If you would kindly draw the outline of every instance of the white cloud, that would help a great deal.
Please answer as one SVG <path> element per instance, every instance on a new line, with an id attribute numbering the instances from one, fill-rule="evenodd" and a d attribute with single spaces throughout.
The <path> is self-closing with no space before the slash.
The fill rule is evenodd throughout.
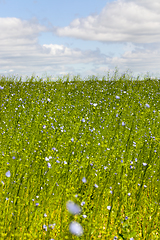
<path id="1" fill-rule="evenodd" d="M 116 0 L 106 4 L 100 14 L 96 15 L 91 15 L 85 18 L 78 18 L 71 22 L 69 26 L 59 28 L 59 27 L 53 29 L 53 32 L 59 36 L 65 36 L 79 39 L 109 43 L 117 42 L 121 45 L 124 51 L 120 57 L 114 55 L 105 57 L 105 64 L 99 65 L 92 64 L 96 67 L 92 71 L 96 70 L 98 73 L 106 68 L 113 69 L 117 66 L 123 71 L 130 69 L 135 72 L 145 73 L 147 71 L 151 72 L 155 71 L 159 72 L 160 54 L 160 0 Z"/>
<path id="2" fill-rule="evenodd" d="M 107 58 L 106 61 L 107 63 L 110 67 L 117 66 L 123 71 L 130 69 L 134 72 L 139 72 L 144 73 L 146 72 L 155 73 L 157 72 L 159 76 L 159 72 L 160 54 L 160 44 L 158 48 L 153 51 L 149 49 L 137 49 L 133 51 L 127 51 L 120 57 Z"/>
<path id="3" fill-rule="evenodd" d="M 47 71 L 51 71 L 56 74 L 63 72 L 68 72 L 68 68 L 74 72 L 74 68 L 67 65 L 73 64 L 94 62 L 97 63 L 105 62 L 105 55 L 101 54 L 99 50 L 93 51 L 90 50 L 86 51 L 82 51 L 79 49 L 72 49 L 63 45 L 53 44 L 44 44 L 43 46 L 38 43 L 38 38 L 41 32 L 50 31 L 46 27 L 41 25 L 34 19 L 27 21 L 23 21 L 17 18 L 0 18 L 0 33 L 1 31 L 0 40 L 0 73 L 11 72 L 17 72 L 20 74 L 31 74 L 34 72 L 43 73 Z"/>
<path id="4" fill-rule="evenodd" d="M 84 51 L 78 48 L 70 48 L 69 45 L 59 45 L 53 42 L 49 44 L 39 45 L 39 37 L 42 32 L 50 32 L 51 30 L 44 26 L 39 24 L 35 18 L 28 21 L 24 21 L 17 18 L 0 18 L 0 74 L 9 73 L 17 73 L 21 75 L 30 75 L 34 72 L 39 75 L 46 72 L 55 75 L 65 74 L 70 73 L 75 74 L 79 73 L 82 75 L 103 74 L 110 69 L 114 69 L 116 65 L 123 71 L 130 69 L 135 72 L 159 71 L 160 55 L 160 13 L 160 2 L 156 0 L 152 1 L 146 0 L 118 0 L 107 4 L 99 15 L 88 16 L 87 18 L 75 19 L 69 26 L 62 28 L 56 28 L 56 33 L 60 36 L 66 36 L 107 43 L 117 42 L 122 43 L 123 54 L 117 57 L 114 53 L 108 55 L 102 54 L 98 48 L 94 51 L 89 49 Z"/>
<path id="5" fill-rule="evenodd" d="M 149 9 L 157 13 L 159 13 L 160 7 L 160 1 L 158 0 L 153 0 L 155 1 L 149 0 L 134 0 L 135 3 L 141 6 L 145 6 L 144 7 Z M 127 1 L 133 2 L 133 0 L 129 0 Z"/>
<path id="6" fill-rule="evenodd" d="M 23 21 L 17 18 L 0 18 L 0 31 L 1 29 L 0 41 L 11 39 L 15 41 L 17 39 L 24 40 L 24 39 L 28 41 L 28 40 L 32 40 L 40 33 L 38 32 L 47 31 L 47 29 L 46 27 L 39 24 L 36 19 L 33 19 L 29 21 L 23 20 Z"/>
<path id="7" fill-rule="evenodd" d="M 118 0 L 113 2 L 107 3 L 107 4 L 99 15 L 91 15 L 85 18 L 78 18 L 72 21 L 69 26 L 58 28 L 60 27 L 54 28 L 54 32 L 59 36 L 65 36 L 83 39 L 84 40 L 92 40 L 106 42 L 123 42 L 144 43 L 148 43 L 159 42 L 160 36 L 160 4 L 159 0 Z"/>

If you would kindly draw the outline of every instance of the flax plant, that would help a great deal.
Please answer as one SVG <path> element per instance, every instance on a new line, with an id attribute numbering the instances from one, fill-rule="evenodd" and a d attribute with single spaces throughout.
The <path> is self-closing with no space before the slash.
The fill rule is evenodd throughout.
<path id="1" fill-rule="evenodd" d="M 117 79 L 117 71 L 115 76 L 101 79 L 91 75 L 87 80 L 83 80 L 78 76 L 70 80 L 68 76 L 53 82 L 48 77 L 46 81 L 37 77 L 27 78 L 25 82 L 20 78 L 0 76 L 0 159 L 1 163 L 0 174 L 0 239 L 80 239 L 131 239 L 160 239 L 159 221 L 160 217 L 160 101 L 160 81 L 156 79 L 148 79 L 140 80 L 124 74 Z"/>

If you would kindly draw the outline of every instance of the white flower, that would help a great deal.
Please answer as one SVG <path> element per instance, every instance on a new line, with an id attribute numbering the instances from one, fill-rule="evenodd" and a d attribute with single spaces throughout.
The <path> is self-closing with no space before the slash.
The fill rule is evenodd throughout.
<path id="1" fill-rule="evenodd" d="M 107 209 L 110 210 L 111 210 L 111 206 L 107 206 Z"/>
<path id="2" fill-rule="evenodd" d="M 96 103 L 94 103 L 93 106 L 95 107 L 99 104 Z"/>
<path id="3" fill-rule="evenodd" d="M 44 223 L 43 227 L 45 230 L 46 231 L 47 231 L 47 227 Z"/>
<path id="4" fill-rule="evenodd" d="M 51 168 L 51 164 L 49 163 L 47 163 L 48 168 Z"/>
<path id="5" fill-rule="evenodd" d="M 85 177 L 83 177 L 82 180 L 83 183 L 86 183 L 87 182 Z"/>
<path id="6" fill-rule="evenodd" d="M 146 166 L 147 164 L 148 163 L 143 163 L 143 166 Z"/>
<path id="7" fill-rule="evenodd" d="M 69 227 L 69 231 L 73 234 L 79 236 L 81 236 L 83 233 L 83 228 L 82 227 L 78 222 L 74 221 L 70 223 Z"/>
<path id="8" fill-rule="evenodd" d="M 56 224 L 55 223 L 53 224 L 49 224 L 49 228 L 54 229 L 54 228 Z"/>
<path id="9" fill-rule="evenodd" d="M 74 215 L 76 214 L 80 214 L 81 212 L 81 208 L 76 204 L 72 201 L 68 201 L 66 205 L 67 205 L 67 208 L 70 213 Z"/>
<path id="10" fill-rule="evenodd" d="M 83 200 L 81 203 L 81 205 L 82 207 L 85 203 Z"/>
<path id="11" fill-rule="evenodd" d="M 5 175 L 8 177 L 12 176 L 11 175 L 10 171 L 7 171 Z"/>

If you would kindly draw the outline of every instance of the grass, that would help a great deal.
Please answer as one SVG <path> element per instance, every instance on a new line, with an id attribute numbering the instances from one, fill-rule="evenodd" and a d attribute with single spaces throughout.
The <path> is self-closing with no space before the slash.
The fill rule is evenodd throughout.
<path id="1" fill-rule="evenodd" d="M 159 239 L 160 235 L 159 223 L 160 219 L 160 132 L 160 79 L 131 80 L 124 75 L 118 79 L 100 80 L 94 76 L 85 81 L 75 77 L 72 81 L 61 79 L 55 82 L 50 81 L 49 78 L 45 81 L 31 77 L 24 82 L 13 77 L 7 78 L 2 76 L 0 80 L 0 159 L 1 163 L 0 174 L 0 239 L 75 239 Z M 78 222 L 83 228 L 82 236 L 77 236 L 69 231 L 69 227 L 72 221 Z M 70 200 L 82 208 L 80 214 L 71 214 L 65 205 Z"/>

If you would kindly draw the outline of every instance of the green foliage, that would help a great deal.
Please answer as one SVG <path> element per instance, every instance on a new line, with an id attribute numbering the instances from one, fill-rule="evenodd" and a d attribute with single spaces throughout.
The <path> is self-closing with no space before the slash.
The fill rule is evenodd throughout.
<path id="1" fill-rule="evenodd" d="M 104 78 L 100 80 L 94 76 L 83 82 L 78 75 L 71 81 L 68 76 L 55 82 L 38 79 L 34 77 L 28 78 L 25 82 L 11 78 L 1 77 L 0 82 L 0 134 L 0 159 L 1 163 L 0 174 L 0 239 L 77 239 L 78 237 L 69 233 L 69 225 L 71 221 L 78 221 L 83 228 L 83 235 L 78 238 L 83 239 L 159 239 L 160 181 L 160 115 L 159 104 L 160 83 L 158 79 L 131 80 L 124 74 L 117 79 L 117 70 L 112 80 Z M 82 207 L 82 214 L 73 216 L 67 211 L 66 204 L 69 199 Z M 86 182 L 81 181 L 85 176 Z"/>

